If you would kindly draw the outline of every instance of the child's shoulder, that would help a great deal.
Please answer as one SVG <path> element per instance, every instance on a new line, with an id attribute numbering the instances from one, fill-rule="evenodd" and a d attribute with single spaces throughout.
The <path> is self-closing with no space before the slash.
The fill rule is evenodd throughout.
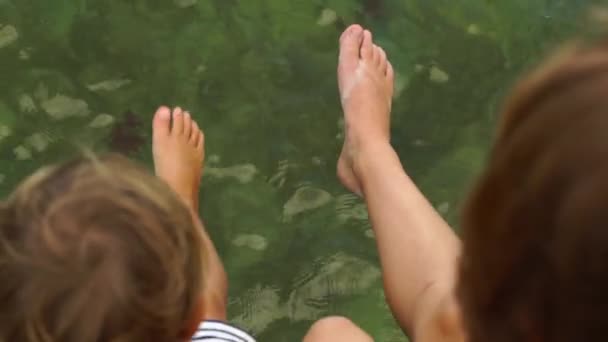
<path id="1" fill-rule="evenodd" d="M 241 342 L 256 342 L 252 336 L 243 330 L 226 322 L 214 320 L 206 320 L 201 323 L 192 338 L 192 341 L 206 340 L 234 342 L 236 341 Z"/>

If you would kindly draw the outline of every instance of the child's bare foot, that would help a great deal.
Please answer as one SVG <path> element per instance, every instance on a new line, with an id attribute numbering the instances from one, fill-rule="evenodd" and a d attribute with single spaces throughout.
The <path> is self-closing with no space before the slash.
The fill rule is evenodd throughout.
<path id="1" fill-rule="evenodd" d="M 358 25 L 353 25 L 346 30 L 340 39 L 340 53 L 338 71 L 338 80 L 345 121 L 345 140 L 342 152 L 338 162 L 337 173 L 342 183 L 350 190 L 361 195 L 362 191 L 360 183 L 357 177 L 354 161 L 362 146 L 379 142 L 389 143 L 390 115 L 393 92 L 394 71 L 383 50 L 373 43 L 371 33 Z"/>
<path id="2" fill-rule="evenodd" d="M 204 135 L 188 112 L 182 111 L 179 107 L 174 109 L 172 113 L 168 107 L 160 107 L 155 114 L 153 121 L 153 153 L 156 175 L 168 183 L 170 187 L 194 209 L 197 210 L 198 202 L 198 194 L 204 159 Z"/>
<path id="3" fill-rule="evenodd" d="M 204 162 L 204 135 L 197 124 L 191 117 L 189 113 L 175 107 L 172 113 L 168 107 L 161 107 L 156 112 L 153 122 L 153 153 L 156 173 L 158 177 L 166 181 L 173 190 L 190 206 L 192 214 L 197 217 L 197 221 L 201 226 L 200 232 L 205 253 L 206 278 L 201 307 L 204 307 L 204 319 L 226 320 L 227 294 L 227 278 L 222 263 L 212 242 L 198 217 L 198 198 L 199 188 Z M 198 319 L 194 327 L 198 326 Z"/>

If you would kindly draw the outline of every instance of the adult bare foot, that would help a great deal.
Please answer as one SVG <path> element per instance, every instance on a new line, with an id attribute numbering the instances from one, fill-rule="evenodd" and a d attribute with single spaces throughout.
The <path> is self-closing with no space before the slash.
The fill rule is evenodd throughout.
<path id="1" fill-rule="evenodd" d="M 166 107 L 160 107 L 155 114 L 153 121 L 153 153 L 156 175 L 168 183 L 171 188 L 189 205 L 196 211 L 198 210 L 198 194 L 204 159 L 204 135 L 188 112 L 184 112 L 179 106 L 172 111 Z"/>
<path id="2" fill-rule="evenodd" d="M 338 177 L 346 188 L 362 196 L 362 189 L 357 176 L 355 160 L 362 147 L 379 142 L 388 143 L 390 139 L 390 115 L 393 92 L 394 72 L 384 50 L 373 43 L 372 34 L 358 25 L 351 25 L 342 35 L 340 39 L 340 53 L 338 71 L 338 81 L 344 115 L 345 129 L 345 139 L 343 149 L 338 162 L 337 169 Z"/>

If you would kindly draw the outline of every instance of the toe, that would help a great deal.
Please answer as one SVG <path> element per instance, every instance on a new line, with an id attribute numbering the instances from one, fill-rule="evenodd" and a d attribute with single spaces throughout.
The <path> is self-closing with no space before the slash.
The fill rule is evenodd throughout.
<path id="1" fill-rule="evenodd" d="M 172 120 L 173 123 L 171 132 L 174 134 L 183 134 L 184 126 L 184 116 L 181 108 L 180 107 L 176 107 L 173 111 Z"/>
<path id="2" fill-rule="evenodd" d="M 389 83 L 392 84 L 394 81 L 394 71 L 393 67 L 391 63 L 387 61 L 387 68 L 386 75 Z"/>
<path id="3" fill-rule="evenodd" d="M 340 38 L 340 44 L 343 44 L 344 41 L 354 35 L 357 35 L 363 32 L 363 28 L 359 25 L 356 24 L 349 26 L 342 34 Z"/>
<path id="4" fill-rule="evenodd" d="M 386 53 L 381 47 L 377 47 L 379 54 L 380 57 L 379 64 L 380 69 L 383 75 L 386 75 L 388 63 L 388 61 Z"/>
<path id="5" fill-rule="evenodd" d="M 158 137 L 167 136 L 170 132 L 171 115 L 169 107 L 161 106 L 156 112 L 154 116 L 153 123 L 153 135 L 155 138 Z"/>
<path id="6" fill-rule="evenodd" d="M 380 48 L 376 45 L 374 45 L 373 50 L 373 61 L 375 66 L 379 68 L 381 63 L 381 55 Z"/>
<path id="7" fill-rule="evenodd" d="M 185 111 L 184 110 L 183 117 L 184 127 L 183 134 L 188 140 L 192 131 L 192 123 L 193 121 L 189 112 Z"/>
<path id="8" fill-rule="evenodd" d="M 202 152 L 204 149 L 205 138 L 204 134 L 202 130 L 199 130 L 196 147 L 197 149 L 198 150 Z"/>
<path id="9" fill-rule="evenodd" d="M 361 47 L 361 57 L 364 61 L 369 62 L 371 62 L 373 57 L 373 48 L 372 35 L 370 31 L 366 30 L 365 30 L 363 35 L 363 39 Z"/>
<path id="10" fill-rule="evenodd" d="M 198 125 L 196 121 L 193 120 L 192 123 L 192 130 L 190 135 L 190 139 L 189 141 L 192 146 L 196 146 L 198 138 L 198 137 L 200 134 L 200 130 Z"/>
<path id="11" fill-rule="evenodd" d="M 359 60 L 359 53 L 361 46 L 363 38 L 363 29 L 358 25 L 353 25 L 346 30 L 343 34 L 340 41 L 340 67 L 349 70 L 355 69 L 357 67 Z"/>

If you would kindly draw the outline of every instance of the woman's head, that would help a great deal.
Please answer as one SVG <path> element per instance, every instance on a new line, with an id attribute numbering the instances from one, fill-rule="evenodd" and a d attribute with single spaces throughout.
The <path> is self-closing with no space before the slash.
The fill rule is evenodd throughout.
<path id="1" fill-rule="evenodd" d="M 203 251 L 199 228 L 187 208 L 165 184 L 141 168 L 122 157 L 110 156 L 100 159 L 82 158 L 40 170 L 22 183 L 6 202 L 0 204 L 0 320 L 0 341 L 88 341 L 99 340 L 176 341 L 197 308 L 202 288 Z"/>
<path id="2" fill-rule="evenodd" d="M 463 215 L 464 248 L 461 263 L 459 294 L 464 313 L 465 324 L 471 341 L 547 341 L 600 340 L 605 338 L 608 307 L 608 43 L 591 46 L 571 46 L 540 69 L 521 82 L 508 102 L 501 118 L 502 122 L 487 167 L 471 195 Z"/>

